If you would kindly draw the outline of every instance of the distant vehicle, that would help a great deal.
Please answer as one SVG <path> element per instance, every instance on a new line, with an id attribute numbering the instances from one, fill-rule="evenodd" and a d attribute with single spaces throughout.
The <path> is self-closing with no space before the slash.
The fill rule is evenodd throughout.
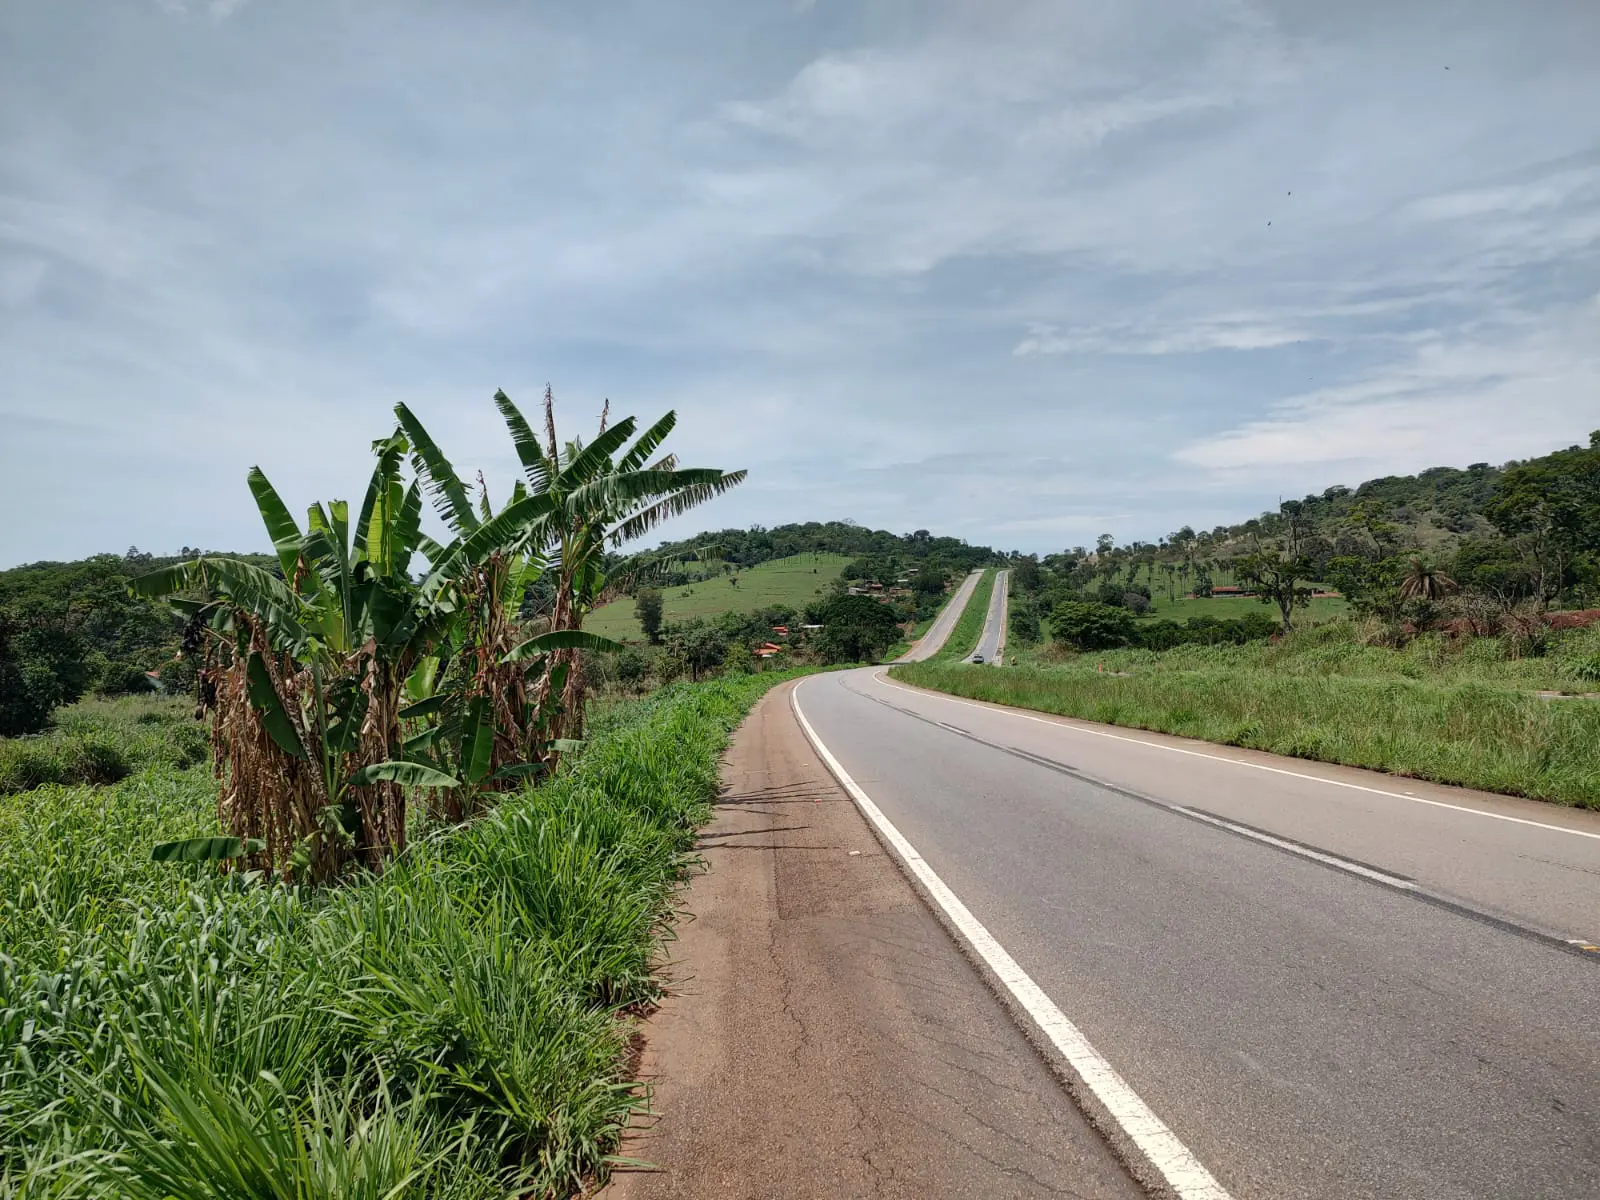
<path id="1" fill-rule="evenodd" d="M 971 660 L 972 663 L 976 665 L 981 665 L 985 662 L 983 655 L 979 654 L 974 654 Z"/>

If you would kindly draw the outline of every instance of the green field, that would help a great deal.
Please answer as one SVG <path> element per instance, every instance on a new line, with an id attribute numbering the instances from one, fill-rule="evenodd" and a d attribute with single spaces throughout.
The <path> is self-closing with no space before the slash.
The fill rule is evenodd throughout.
<path id="1" fill-rule="evenodd" d="M 1254 597 L 1228 596 L 1199 599 L 1181 595 L 1175 600 L 1169 600 L 1164 592 L 1153 593 L 1151 611 L 1144 619 L 1164 618 L 1181 621 L 1197 616 L 1207 616 L 1219 619 L 1239 618 L 1253 612 L 1267 612 L 1275 618 L 1279 615 L 1277 608 Z M 1318 624 L 1348 613 L 1348 603 L 1341 597 L 1316 597 L 1307 608 L 1295 608 L 1294 619 L 1296 626 Z"/>
<path id="2" fill-rule="evenodd" d="M 779 559 L 702 582 L 662 590 L 665 621 L 674 622 L 693 617 L 711 618 L 727 612 L 749 612 L 772 605 L 785 605 L 798 610 L 824 594 L 850 559 L 845 555 L 818 553 Z M 641 641 L 644 636 L 634 615 L 634 599 L 626 597 L 593 611 L 584 621 L 584 630 L 614 639 Z"/>

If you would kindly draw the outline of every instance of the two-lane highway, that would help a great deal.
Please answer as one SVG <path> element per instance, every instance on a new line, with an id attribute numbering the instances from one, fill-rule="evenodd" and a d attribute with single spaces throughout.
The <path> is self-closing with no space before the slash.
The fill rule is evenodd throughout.
<path id="1" fill-rule="evenodd" d="M 967 576 L 957 588 L 921 639 L 898 661 L 913 662 L 930 658 L 942 648 L 959 620 L 982 575 L 982 571 L 974 571 Z"/>
<path id="2" fill-rule="evenodd" d="M 1008 571 L 1000 570 L 995 574 L 984 626 L 975 650 L 965 661 L 971 662 L 980 657 L 986 663 L 997 666 L 1007 614 L 1008 584 Z"/>
<path id="3" fill-rule="evenodd" d="M 1600 936 L 1600 820 L 1589 814 L 986 706 L 904 687 L 876 669 L 813 677 L 795 689 L 794 704 L 818 742 L 1017 967 L 1171 1133 L 1221 1190 L 1188 1193 L 1244 1199 L 1600 1197 L 1600 954 L 1581 948 Z"/>

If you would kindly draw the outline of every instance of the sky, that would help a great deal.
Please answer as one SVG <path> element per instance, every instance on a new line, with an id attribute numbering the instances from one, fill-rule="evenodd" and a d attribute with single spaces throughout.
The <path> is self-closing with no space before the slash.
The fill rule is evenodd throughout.
<path id="1" fill-rule="evenodd" d="M 736 0 L 563 4 L 508 0 L 9 0 L 0 6 L 0 514 L 0 566 L 138 547 L 266 548 L 244 475 L 259 464 L 294 507 L 335 496 L 356 501 L 396 402 L 408 403 L 464 472 L 507 492 L 516 464 L 490 398 L 501 387 L 531 412 L 550 383 L 563 437 L 593 433 L 602 403 L 645 422 L 675 408 L 682 462 L 751 472 L 745 485 L 663 532 L 838 518 L 1036 552 L 1242 520 L 1289 498 L 1383 474 L 1528 456 L 1585 440 L 1600 419 L 1600 11 L 1592 0 L 950 0 Z"/>

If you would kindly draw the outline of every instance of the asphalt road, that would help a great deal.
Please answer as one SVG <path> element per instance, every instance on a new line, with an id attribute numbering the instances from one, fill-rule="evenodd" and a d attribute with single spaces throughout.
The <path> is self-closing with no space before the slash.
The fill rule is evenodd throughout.
<path id="1" fill-rule="evenodd" d="M 1005 627 L 1007 608 L 1007 570 L 996 571 L 993 583 L 993 589 L 983 628 L 974 655 L 981 655 L 986 663 L 995 665 L 999 654 L 1002 633 Z M 973 655 L 969 655 L 967 661 L 971 661 Z"/>
<path id="2" fill-rule="evenodd" d="M 905 688 L 879 668 L 812 677 L 794 695 L 823 745 L 976 918 L 1220 1184 L 1235 1198 L 1565 1198 L 1600 1196 L 1600 956 L 1570 943 L 1600 939 L 1600 815 L 974 704 Z"/>
<path id="3" fill-rule="evenodd" d="M 899 661 L 911 662 L 924 660 L 933 656 L 943 647 L 961 616 L 983 572 L 977 570 L 963 580 L 922 638 Z"/>

